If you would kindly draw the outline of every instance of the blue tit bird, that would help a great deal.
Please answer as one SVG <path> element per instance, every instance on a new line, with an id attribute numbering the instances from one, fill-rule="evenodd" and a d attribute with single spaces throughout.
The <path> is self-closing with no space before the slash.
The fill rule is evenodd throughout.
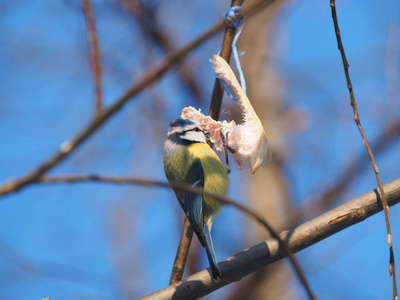
<path id="1" fill-rule="evenodd" d="M 164 167 L 167 179 L 171 183 L 184 183 L 214 193 L 226 195 L 228 188 L 228 181 L 227 170 L 217 155 L 207 143 L 207 131 L 203 130 L 200 125 L 192 121 L 185 119 L 178 119 L 171 121 L 165 146 Z M 221 273 L 218 267 L 211 236 L 212 222 L 222 209 L 223 203 L 211 197 L 174 189 L 175 194 L 201 244 L 206 250 L 211 272 L 214 279 L 221 278 Z"/>

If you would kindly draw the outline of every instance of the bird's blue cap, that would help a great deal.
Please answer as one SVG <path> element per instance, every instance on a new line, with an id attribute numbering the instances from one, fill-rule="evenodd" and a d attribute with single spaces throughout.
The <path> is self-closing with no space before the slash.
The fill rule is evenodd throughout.
<path id="1" fill-rule="evenodd" d="M 184 127 L 185 125 L 189 125 L 196 124 L 192 121 L 187 119 L 176 119 L 172 121 L 171 121 L 169 125 L 171 126 L 169 127 L 178 127 L 176 126 Z"/>

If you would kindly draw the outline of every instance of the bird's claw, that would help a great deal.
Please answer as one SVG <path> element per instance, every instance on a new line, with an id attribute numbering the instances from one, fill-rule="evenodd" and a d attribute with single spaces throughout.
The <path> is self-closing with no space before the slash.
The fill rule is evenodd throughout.
<path id="1" fill-rule="evenodd" d="M 237 152 L 229 146 L 228 143 L 229 133 L 228 131 L 225 135 L 224 133 L 222 127 L 220 130 L 220 136 L 223 143 L 225 158 L 225 167 L 228 174 L 231 172 L 231 168 L 229 164 L 229 162 L 228 151 L 232 153 L 232 154 Z"/>

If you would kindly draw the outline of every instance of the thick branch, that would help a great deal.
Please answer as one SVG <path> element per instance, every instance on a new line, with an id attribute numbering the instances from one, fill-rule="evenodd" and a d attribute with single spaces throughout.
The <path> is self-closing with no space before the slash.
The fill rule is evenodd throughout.
<path id="1" fill-rule="evenodd" d="M 285 255 L 280 249 L 278 243 L 275 239 L 270 239 L 237 254 L 225 260 L 219 264 L 222 272 L 227 275 L 217 281 L 212 281 L 211 277 L 208 271 L 204 270 L 189 277 L 184 281 L 179 282 L 142 298 L 147 300 L 160 299 L 197 299 L 233 282 L 240 280 L 243 277 L 265 266 L 285 257 Z M 377 191 L 373 190 L 333 209 L 311 220 L 288 231 L 284 231 L 279 235 L 287 244 L 292 252 L 297 252 L 310 246 L 336 233 L 362 221 L 378 212 L 382 211 L 382 204 Z M 383 186 L 388 204 L 391 206 L 400 202 L 400 178 L 399 178 Z"/>

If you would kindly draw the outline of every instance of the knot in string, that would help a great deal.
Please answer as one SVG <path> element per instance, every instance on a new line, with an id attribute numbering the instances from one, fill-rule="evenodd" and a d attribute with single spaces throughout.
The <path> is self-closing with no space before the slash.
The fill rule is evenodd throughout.
<path id="1" fill-rule="evenodd" d="M 244 18 L 244 15 L 241 6 L 232 6 L 234 7 L 230 7 L 225 14 L 225 18 L 224 23 L 226 26 L 235 28 L 236 29 L 238 28 L 241 22 Z"/>

